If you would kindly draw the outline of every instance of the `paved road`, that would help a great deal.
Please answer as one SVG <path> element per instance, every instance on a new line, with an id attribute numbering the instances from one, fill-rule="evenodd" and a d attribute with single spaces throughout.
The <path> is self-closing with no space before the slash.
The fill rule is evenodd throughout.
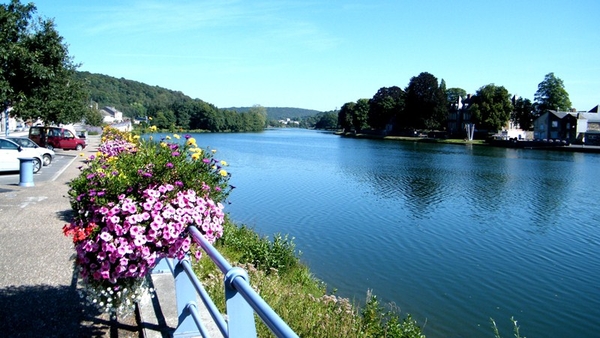
<path id="1" fill-rule="evenodd" d="M 60 175 L 79 155 L 79 153 L 75 151 L 67 151 L 57 150 L 55 158 L 49 166 L 43 166 L 39 172 L 33 175 L 34 185 L 40 182 L 55 181 Z M 18 171 L 16 172 L 8 172 L 0 173 L 0 186 L 5 185 L 18 185 L 20 181 L 20 176 Z"/>

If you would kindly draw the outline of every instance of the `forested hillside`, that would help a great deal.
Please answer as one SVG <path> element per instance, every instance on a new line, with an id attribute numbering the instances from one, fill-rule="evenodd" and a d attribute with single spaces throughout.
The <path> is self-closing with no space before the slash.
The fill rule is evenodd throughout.
<path id="1" fill-rule="evenodd" d="M 283 120 L 288 118 L 292 119 L 297 118 L 303 118 L 313 116 L 321 112 L 320 111 L 307 109 L 287 107 L 266 107 L 266 112 L 269 120 Z M 249 111 L 253 107 L 233 107 L 225 109 L 229 110 L 234 110 L 240 112 L 245 112 Z"/>
<path id="2" fill-rule="evenodd" d="M 112 106 L 123 112 L 125 117 L 134 118 L 141 118 L 150 117 L 156 126 L 167 129 L 180 128 L 188 130 L 229 131 L 258 131 L 264 129 L 268 124 L 277 125 L 277 120 L 290 118 L 302 122 L 302 127 L 314 127 L 313 119 L 323 113 L 313 110 L 297 108 L 264 107 L 258 106 L 220 109 L 213 105 L 200 99 L 193 99 L 181 92 L 145 84 L 137 81 L 86 72 L 76 72 L 76 78 L 82 81 L 89 96 L 90 103 L 95 103 L 100 108 L 107 106 Z"/>

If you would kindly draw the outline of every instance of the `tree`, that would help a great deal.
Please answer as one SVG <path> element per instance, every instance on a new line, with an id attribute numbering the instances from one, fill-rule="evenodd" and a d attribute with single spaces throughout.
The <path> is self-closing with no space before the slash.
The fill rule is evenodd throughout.
<path id="1" fill-rule="evenodd" d="M 361 131 L 369 127 L 367 120 L 369 113 L 369 99 L 359 99 L 356 103 L 353 110 L 353 116 L 352 123 L 357 133 Z"/>
<path id="2" fill-rule="evenodd" d="M 519 98 L 514 101 L 514 109 L 511 118 L 515 124 L 518 124 L 521 129 L 526 130 L 532 130 L 534 117 L 533 106 L 532 102 L 528 99 Z"/>
<path id="3" fill-rule="evenodd" d="M 85 111 L 84 118 L 86 124 L 92 126 L 100 126 L 104 123 L 102 114 L 97 109 L 89 108 Z"/>
<path id="4" fill-rule="evenodd" d="M 331 112 L 324 112 L 317 115 L 318 117 L 319 118 L 314 127 L 317 129 L 337 129 L 338 127 L 338 118 L 337 114 L 333 111 L 329 111 Z"/>
<path id="5" fill-rule="evenodd" d="M 466 98 L 467 94 L 465 90 L 461 88 L 453 88 L 455 87 L 447 89 L 446 94 L 447 100 L 450 105 L 458 104 L 459 97 L 463 100 Z"/>
<path id="6" fill-rule="evenodd" d="M 493 83 L 480 88 L 472 99 L 472 103 L 469 107 L 473 123 L 477 125 L 478 129 L 482 129 L 495 132 L 505 126 L 509 119 L 513 108 L 508 91 L 502 86 L 495 86 Z"/>
<path id="7" fill-rule="evenodd" d="M 369 102 L 368 124 L 373 128 L 379 130 L 385 129 L 387 124 L 403 110 L 404 104 L 405 92 L 400 88 L 396 86 L 391 87 L 381 87 Z"/>
<path id="8" fill-rule="evenodd" d="M 537 116 L 539 116 L 551 110 L 561 111 L 568 111 L 571 107 L 571 103 L 567 91 L 565 90 L 563 81 L 555 76 L 554 73 L 550 73 L 545 76 L 543 81 L 538 85 L 538 89 L 534 96 L 534 105 Z"/>
<path id="9" fill-rule="evenodd" d="M 85 113 L 87 98 L 81 82 L 75 80 L 74 74 L 77 67 L 72 61 L 68 54 L 67 46 L 63 43 L 63 39 L 55 29 L 53 21 L 34 17 L 36 7 L 31 3 L 23 6 L 18 0 L 13 0 L 7 5 L 0 5 L 0 61 L 2 68 L 0 75 L 0 99 L 3 103 L 5 109 L 9 106 L 13 107 L 12 114 L 25 119 L 32 119 L 41 118 L 46 124 L 55 123 L 69 123 L 81 120 Z"/>
<path id="10" fill-rule="evenodd" d="M 422 72 L 416 77 L 412 77 L 406 90 L 406 105 L 403 121 L 406 127 L 420 129 L 434 129 L 444 127 L 447 116 L 447 100 L 442 89 L 438 84 L 437 78 L 431 74 L 426 72 Z"/>
<path id="11" fill-rule="evenodd" d="M 356 104 L 353 102 L 346 102 L 341 108 L 338 114 L 338 123 L 345 133 L 351 131 L 353 125 L 352 121 L 353 121 L 354 108 Z"/>

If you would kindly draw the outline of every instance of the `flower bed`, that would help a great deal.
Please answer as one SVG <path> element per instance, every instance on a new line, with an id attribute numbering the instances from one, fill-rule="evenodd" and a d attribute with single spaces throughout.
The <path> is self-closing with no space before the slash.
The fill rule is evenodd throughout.
<path id="1" fill-rule="evenodd" d="M 144 140 L 137 136 L 108 128 L 104 132 L 98 152 L 87 160 L 79 176 L 70 182 L 69 198 L 75 214 L 74 220 L 63 228 L 65 235 L 72 236 L 76 252 L 75 267 L 80 278 L 82 296 L 101 309 L 112 314 L 130 312 L 147 288 L 145 277 L 161 258 L 182 258 L 190 252 L 199 258 L 201 251 L 196 249 L 187 228 L 194 224 L 211 243 L 222 236 L 224 215 L 222 203 L 230 192 L 229 175 L 225 169 L 226 162 L 214 159 L 215 151 L 197 147 L 195 139 L 187 135 L 183 139 L 178 135 L 166 136 L 160 140 Z"/>

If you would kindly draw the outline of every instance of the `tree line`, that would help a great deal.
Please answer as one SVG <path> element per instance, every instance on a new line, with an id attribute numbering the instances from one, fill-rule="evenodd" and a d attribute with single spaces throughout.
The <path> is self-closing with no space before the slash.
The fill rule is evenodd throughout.
<path id="1" fill-rule="evenodd" d="M 571 109 L 571 103 L 563 82 L 552 73 L 547 74 L 538 87 L 533 104 L 530 99 L 512 96 L 505 87 L 492 84 L 484 85 L 473 95 L 468 95 L 464 89 L 455 87 L 447 88 L 444 80 L 439 81 L 435 76 L 427 72 L 423 72 L 411 78 L 407 87 L 403 89 L 397 86 L 380 88 L 371 99 L 364 98 L 345 103 L 338 112 L 338 126 L 346 132 L 380 132 L 402 134 L 413 134 L 417 130 L 436 130 L 445 131 L 452 136 L 464 134 L 464 130 L 448 128 L 450 119 L 457 119 L 458 114 L 464 114 L 463 119 L 475 124 L 479 130 L 495 132 L 506 126 L 509 121 L 525 130 L 532 130 L 534 119 L 551 110 L 567 111 Z"/>

